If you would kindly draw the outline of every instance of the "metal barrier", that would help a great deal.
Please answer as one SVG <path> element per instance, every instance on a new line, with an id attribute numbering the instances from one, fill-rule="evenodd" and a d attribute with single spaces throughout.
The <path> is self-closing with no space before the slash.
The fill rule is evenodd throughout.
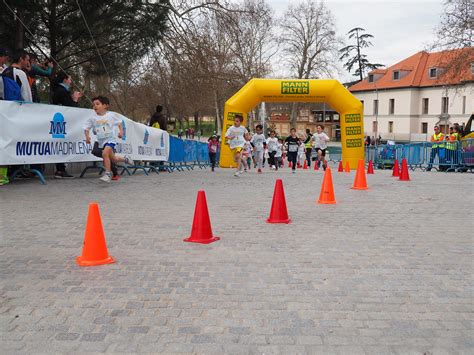
<path id="1" fill-rule="evenodd" d="M 166 167 L 169 172 L 176 171 L 192 170 L 196 165 L 201 169 L 205 168 L 210 165 L 210 161 L 208 151 L 208 147 L 206 143 L 190 140 L 183 140 L 173 136 L 170 136 L 170 152 Z"/>
<path id="2" fill-rule="evenodd" d="M 380 145 L 367 147 L 365 156 L 366 162 L 372 160 L 376 168 L 383 169 L 392 169 L 395 159 L 399 161 L 406 158 L 408 166 L 412 170 L 418 169 L 425 171 L 429 171 L 433 169 L 440 171 L 465 171 L 474 169 L 474 138 L 460 141 L 426 142 L 391 145 Z"/>

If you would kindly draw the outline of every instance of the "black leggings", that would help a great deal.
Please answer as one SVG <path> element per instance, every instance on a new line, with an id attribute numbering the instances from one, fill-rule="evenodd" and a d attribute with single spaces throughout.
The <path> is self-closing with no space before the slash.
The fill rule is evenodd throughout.
<path id="1" fill-rule="evenodd" d="M 275 158 L 276 151 L 271 151 L 273 152 L 268 152 L 269 156 L 269 164 L 275 166 L 275 169 L 278 170 L 278 164 Z"/>
<path id="2" fill-rule="evenodd" d="M 288 160 L 292 165 L 292 170 L 295 170 L 297 165 L 297 152 L 288 152 L 287 154 Z"/>
<path id="3" fill-rule="evenodd" d="M 209 156 L 211 164 L 211 167 L 214 168 L 215 168 L 216 162 L 216 155 L 218 154 L 210 152 L 209 152 Z"/>

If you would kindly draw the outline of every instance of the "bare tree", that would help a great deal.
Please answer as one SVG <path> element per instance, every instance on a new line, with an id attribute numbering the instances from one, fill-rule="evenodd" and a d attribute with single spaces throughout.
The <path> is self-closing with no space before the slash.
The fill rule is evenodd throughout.
<path id="1" fill-rule="evenodd" d="M 323 3 L 315 0 L 307 0 L 295 6 L 290 5 L 284 15 L 284 21 L 281 21 L 281 41 L 286 57 L 286 62 L 289 64 L 294 76 L 299 79 L 317 78 L 331 75 L 336 68 L 334 63 L 337 63 L 338 49 L 340 42 L 336 36 L 335 21 L 334 17 L 330 11 Z M 294 127 L 296 123 L 296 105 L 292 105 L 291 120 L 291 125 Z"/>
<path id="2" fill-rule="evenodd" d="M 437 31 L 438 42 L 438 46 L 444 49 L 448 49 L 470 47 L 473 45 L 474 38 L 474 34 L 473 30 L 474 26 L 474 5 L 472 0 L 446 0 L 444 3 L 444 10 L 441 18 L 441 22 Z"/>

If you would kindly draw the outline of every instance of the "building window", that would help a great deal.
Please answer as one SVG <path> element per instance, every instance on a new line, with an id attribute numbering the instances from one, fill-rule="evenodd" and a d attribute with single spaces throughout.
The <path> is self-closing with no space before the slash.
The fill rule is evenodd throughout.
<path id="1" fill-rule="evenodd" d="M 377 121 L 373 121 L 372 124 L 373 125 L 372 132 L 376 133 L 377 131 L 378 133 L 378 123 Z"/>
<path id="2" fill-rule="evenodd" d="M 448 97 L 442 97 L 442 103 L 441 112 L 442 114 L 446 114 L 448 113 L 449 99 Z"/>
<path id="3" fill-rule="evenodd" d="M 394 114 L 395 108 L 395 99 L 389 99 L 389 114 L 392 115 Z"/>
<path id="4" fill-rule="evenodd" d="M 374 100 L 373 103 L 373 113 L 374 115 L 378 115 L 378 100 Z"/>
<path id="5" fill-rule="evenodd" d="M 462 107 L 462 114 L 465 114 L 466 112 L 466 96 L 463 96 Z"/>
<path id="6" fill-rule="evenodd" d="M 369 74 L 368 79 L 369 82 L 374 82 L 374 75 L 373 74 Z"/>
<path id="7" fill-rule="evenodd" d="M 400 79 L 400 72 L 398 71 L 394 71 L 393 73 L 393 77 L 392 77 L 395 81 Z"/>
<path id="8" fill-rule="evenodd" d="M 424 114 L 428 114 L 429 110 L 429 98 L 423 98 L 423 99 L 422 103 L 423 101 L 422 112 Z"/>
<path id="9" fill-rule="evenodd" d="M 423 134 L 427 134 L 428 132 L 428 123 L 426 122 L 422 122 L 422 132 Z"/>
<path id="10" fill-rule="evenodd" d="M 437 68 L 430 68 L 429 71 L 429 77 L 432 78 L 436 78 L 437 76 Z"/>
<path id="11" fill-rule="evenodd" d="M 393 127 L 394 123 L 393 121 L 389 121 L 388 124 L 388 131 L 389 133 L 393 133 Z"/>

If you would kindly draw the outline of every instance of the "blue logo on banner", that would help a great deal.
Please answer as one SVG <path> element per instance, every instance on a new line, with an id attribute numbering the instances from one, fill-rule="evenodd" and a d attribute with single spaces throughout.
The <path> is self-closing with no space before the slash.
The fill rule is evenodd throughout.
<path id="1" fill-rule="evenodd" d="M 61 113 L 57 112 L 53 115 L 53 119 L 50 123 L 50 129 L 49 134 L 51 134 L 53 139 L 54 138 L 65 138 L 66 132 L 66 122 L 63 115 Z"/>
<path id="2" fill-rule="evenodd" d="M 145 131 L 143 143 L 144 144 L 146 145 L 148 143 L 149 133 L 147 129 Z"/>
<path id="3" fill-rule="evenodd" d="M 123 135 L 122 140 L 125 141 L 126 139 L 126 127 L 125 120 L 122 120 Z"/>
<path id="4" fill-rule="evenodd" d="M 160 143 L 160 147 L 163 148 L 164 148 L 165 144 L 164 143 L 164 134 L 161 135 Z"/>

